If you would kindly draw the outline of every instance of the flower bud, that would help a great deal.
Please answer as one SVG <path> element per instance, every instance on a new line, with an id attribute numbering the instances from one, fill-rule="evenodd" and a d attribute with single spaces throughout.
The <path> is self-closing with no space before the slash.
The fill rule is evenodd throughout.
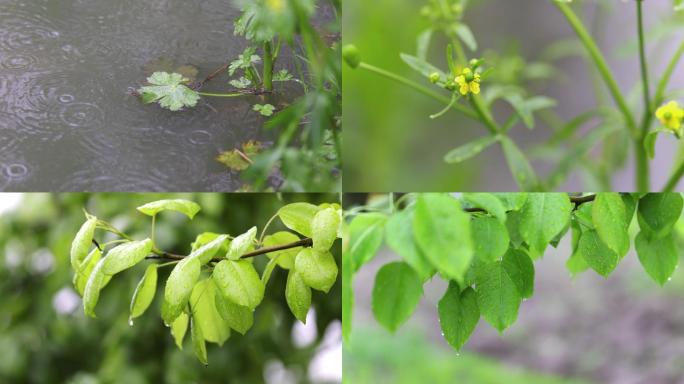
<path id="1" fill-rule="evenodd" d="M 342 49 L 342 55 L 344 60 L 351 68 L 356 69 L 360 65 L 361 61 L 360 54 L 356 46 L 349 44 L 351 45 L 345 45 Z"/>
<path id="2" fill-rule="evenodd" d="M 434 84 L 438 83 L 441 77 L 439 73 L 438 72 L 434 72 L 429 75 L 429 81 L 433 84 Z"/>

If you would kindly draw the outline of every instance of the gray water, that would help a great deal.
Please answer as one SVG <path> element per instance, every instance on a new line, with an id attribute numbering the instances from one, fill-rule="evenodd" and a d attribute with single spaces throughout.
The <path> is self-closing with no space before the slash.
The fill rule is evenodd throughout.
<path id="1" fill-rule="evenodd" d="M 231 149 L 250 139 L 272 142 L 274 133 L 261 129 L 264 118 L 251 109 L 254 103 L 270 102 L 275 105 L 283 101 L 262 99 L 258 96 L 235 98 L 203 98 L 195 109 L 178 112 L 163 110 L 156 105 L 143 105 L 129 92 L 146 82 L 146 66 L 162 57 L 179 65 L 191 64 L 199 69 L 199 80 L 242 52 L 246 44 L 243 38 L 233 35 L 233 21 L 239 14 L 229 0 L 0 0 L 0 190 L 13 191 L 226 191 L 238 189 L 242 184 L 237 175 L 214 160 L 219 151 Z M 227 78 L 223 76 L 212 81 L 204 90 L 228 89 Z"/>

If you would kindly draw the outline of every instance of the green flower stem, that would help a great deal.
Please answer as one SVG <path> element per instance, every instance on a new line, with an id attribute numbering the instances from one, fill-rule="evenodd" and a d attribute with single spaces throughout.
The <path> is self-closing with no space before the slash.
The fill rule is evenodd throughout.
<path id="1" fill-rule="evenodd" d="M 648 66 L 645 51 L 645 43 L 643 23 L 643 12 L 642 8 L 643 4 L 643 0 L 636 0 L 637 9 L 638 29 L 639 55 L 644 98 L 645 106 L 645 116 L 651 116 L 651 105 L 650 88 L 648 72 Z M 644 124 L 642 127 L 642 136 L 645 135 L 648 130 L 648 126 L 646 124 L 647 119 L 644 117 Z"/>
<path id="2" fill-rule="evenodd" d="M 479 116 L 481 120 L 492 134 L 496 134 L 502 131 L 498 125 L 493 119 L 489 112 L 484 106 L 480 97 L 476 95 L 472 95 L 469 99 L 472 106 Z"/>
<path id="3" fill-rule="evenodd" d="M 264 58 L 263 71 L 263 87 L 265 91 L 271 92 L 273 89 L 273 69 L 274 59 L 272 46 L 270 41 L 264 42 L 263 51 Z"/>
<path id="4" fill-rule="evenodd" d="M 676 188 L 684 174 L 684 161 L 682 161 L 678 167 L 675 170 L 672 175 L 663 189 L 663 192 L 672 192 Z"/>
<path id="5" fill-rule="evenodd" d="M 665 92 L 668 84 L 677 65 L 681 59 L 684 54 L 684 41 L 678 49 L 669 64 L 666 70 L 662 76 L 658 86 L 655 94 L 654 101 L 655 105 L 659 105 L 663 103 L 664 99 Z"/>
<path id="6" fill-rule="evenodd" d="M 610 69 L 609 68 L 605 59 L 597 45 L 575 13 L 567 4 L 553 1 L 556 6 L 564 15 L 573 28 L 590 55 L 616 103 L 621 112 L 624 116 L 629 128 L 636 137 L 638 134 L 638 128 L 634 118 Z"/>
<path id="7" fill-rule="evenodd" d="M 414 82 L 404 77 L 388 71 L 363 62 L 361 62 L 358 67 L 395 81 L 412 88 L 421 93 L 436 100 L 448 105 L 451 101 L 450 98 L 443 96 L 435 92 L 428 88 Z M 467 108 L 460 104 L 454 104 L 452 108 L 471 118 L 479 121 L 480 119 L 479 115 L 475 112 Z"/>
<path id="8" fill-rule="evenodd" d="M 247 94 L 243 93 L 214 93 L 198 92 L 199 95 L 213 97 L 235 97 L 244 96 Z"/>

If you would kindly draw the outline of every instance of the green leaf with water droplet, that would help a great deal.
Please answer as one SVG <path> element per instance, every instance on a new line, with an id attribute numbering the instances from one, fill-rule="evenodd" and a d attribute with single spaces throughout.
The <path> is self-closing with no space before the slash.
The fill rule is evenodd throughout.
<path id="1" fill-rule="evenodd" d="M 603 242 L 598 234 L 596 230 L 587 230 L 582 232 L 582 234 L 579 240 L 578 251 L 589 266 L 590 267 L 602 276 L 607 277 L 617 266 L 621 257 L 612 250 Z"/>
<path id="2" fill-rule="evenodd" d="M 201 267 L 199 259 L 187 257 L 182 260 L 174 267 L 167 280 L 164 293 L 164 302 L 162 308 L 162 317 L 166 324 L 172 324 L 175 319 L 183 312 L 190 297 L 193 288 L 199 278 Z"/>
<path id="3" fill-rule="evenodd" d="M 226 298 L 234 303 L 253 309 L 262 301 L 265 288 L 263 283 L 260 279 L 252 263 L 246 260 L 232 261 L 234 260 L 225 260 L 218 263 L 214 268 L 212 276 L 219 290 Z"/>
<path id="4" fill-rule="evenodd" d="M 479 216 L 473 218 L 470 223 L 472 236 L 475 247 L 475 254 L 481 261 L 490 262 L 500 259 L 506 252 L 509 246 L 509 235 L 506 227 L 500 221 L 493 217 L 485 216 Z"/>
<path id="5" fill-rule="evenodd" d="M 285 292 L 286 300 L 289 308 L 296 318 L 303 323 L 306 323 L 307 314 L 311 305 L 311 288 L 304 282 L 299 274 L 296 270 L 289 270 Z"/>
<path id="6" fill-rule="evenodd" d="M 160 211 L 169 210 L 179 212 L 187 216 L 188 218 L 193 219 L 196 214 L 202 209 L 197 203 L 188 200 L 180 199 L 166 199 L 164 200 L 160 200 L 148 203 L 138 207 L 137 210 L 146 215 L 151 216 L 156 216 Z"/>
<path id="7" fill-rule="evenodd" d="M 98 248 L 94 248 L 89 254 L 83 261 L 79 270 L 74 274 L 73 283 L 79 295 L 83 296 L 85 287 L 89 277 L 97 263 L 98 263 L 100 259 L 102 254 Z"/>
<path id="8" fill-rule="evenodd" d="M 189 322 L 189 316 L 185 313 L 181 313 L 173 322 L 171 326 L 171 333 L 178 348 L 182 350 L 183 348 L 183 340 L 187 330 Z"/>
<path id="9" fill-rule="evenodd" d="M 569 222 L 572 209 L 572 204 L 567 194 L 563 193 L 530 193 L 521 211 L 520 224 L 520 233 L 522 237 L 528 245 L 538 252 L 543 252 L 546 248 L 549 242 L 565 228 Z"/>
<path id="10" fill-rule="evenodd" d="M 147 78 L 149 85 L 141 87 L 138 91 L 145 100 L 158 102 L 161 107 L 174 111 L 178 111 L 185 107 L 194 107 L 197 103 L 200 97 L 198 93 L 185 84 L 190 80 L 185 78 L 180 74 L 176 73 L 160 72 L 156 72 Z"/>
<path id="11" fill-rule="evenodd" d="M 215 238 L 209 242 L 194 250 L 187 258 L 194 258 L 199 259 L 200 265 L 204 265 L 211 261 L 219 251 L 219 250 L 223 249 L 228 238 L 228 235 L 220 235 Z"/>
<path id="12" fill-rule="evenodd" d="M 650 277 L 656 282 L 662 286 L 670 279 L 678 264 L 679 260 L 679 255 L 676 242 L 672 233 L 660 238 L 655 237 L 651 232 L 645 231 L 641 231 L 637 236 L 635 240 L 635 246 L 640 262 Z"/>
<path id="13" fill-rule="evenodd" d="M 681 214 L 684 203 L 682 196 L 678 193 L 648 193 L 639 200 L 638 207 L 638 217 L 641 229 L 651 231 L 657 237 L 663 237 L 669 234 L 679 218 Z"/>
<path id="14" fill-rule="evenodd" d="M 89 277 L 84 289 L 83 300 L 84 310 L 85 314 L 91 317 L 96 317 L 94 309 L 99 299 L 100 292 L 106 283 L 107 276 L 102 272 L 105 259 L 101 259 L 96 265 Z"/>
<path id="15" fill-rule="evenodd" d="M 151 253 L 153 245 L 152 241 L 150 238 L 140 241 L 133 241 L 121 244 L 110 250 L 104 259 L 102 259 L 104 262 L 102 272 L 108 275 L 113 275 L 134 266 Z"/>
<path id="16" fill-rule="evenodd" d="M 597 232 L 602 241 L 612 250 L 622 257 L 628 252 L 630 244 L 628 230 L 629 224 L 625 205 L 621 196 L 617 193 L 597 193 L 592 210 L 592 221 Z"/>
<path id="17" fill-rule="evenodd" d="M 505 223 L 506 219 L 506 208 L 503 203 L 502 200 L 493 194 L 489 193 L 464 193 L 463 198 L 465 201 L 477 208 L 483 209 L 493 216 L 497 218 L 501 223 Z"/>
<path id="18" fill-rule="evenodd" d="M 136 318 L 143 314 L 153 301 L 156 292 L 158 272 L 157 271 L 157 264 L 152 264 L 147 267 L 142 278 L 137 286 L 131 301 L 130 312 L 130 319 Z"/>
<path id="19" fill-rule="evenodd" d="M 327 293 L 336 281 L 338 270 L 335 260 L 331 253 L 327 251 L 321 252 L 316 251 L 310 248 L 305 248 L 299 252 L 295 259 L 295 269 L 306 284 L 312 288 Z"/>
<path id="20" fill-rule="evenodd" d="M 317 251 L 322 252 L 329 250 L 336 239 L 341 218 L 338 212 L 332 208 L 325 208 L 317 212 L 312 221 L 312 231 L 313 249 Z"/>
<path id="21" fill-rule="evenodd" d="M 70 253 L 70 258 L 71 264 L 74 270 L 78 272 L 81 267 L 81 264 L 89 253 L 97 223 L 97 218 L 93 217 L 85 222 L 80 228 L 72 242 Z"/>
<path id="22" fill-rule="evenodd" d="M 411 316 L 415 309 L 423 293 L 422 281 L 413 269 L 405 263 L 401 262 L 394 262 L 385 265 L 377 272 L 372 294 L 372 310 L 378 322 L 392 332 L 393 332 Z"/>
<path id="23" fill-rule="evenodd" d="M 223 319 L 217 310 L 215 296 L 217 296 L 217 289 L 213 280 L 211 278 L 202 280 L 195 285 L 192 291 L 189 302 L 192 313 L 192 317 L 197 326 L 201 328 L 203 337 L 206 341 L 215 343 L 222 345 L 230 336 L 230 327 Z"/>
<path id="24" fill-rule="evenodd" d="M 277 258 L 276 262 L 278 266 L 284 269 L 291 269 L 294 265 L 294 261 L 296 256 L 299 252 L 301 248 L 297 247 L 284 250 L 267 253 L 267 257 L 271 259 Z M 281 231 L 264 237 L 263 243 L 265 247 L 272 247 L 278 245 L 290 243 L 300 240 L 300 238 L 291 232 Z"/>
<path id="25" fill-rule="evenodd" d="M 278 210 L 278 216 L 286 227 L 306 237 L 311 237 L 313 233 L 312 230 L 312 222 L 315 215 L 320 209 L 318 206 L 307 203 L 292 203 L 283 207 Z"/>
<path id="26" fill-rule="evenodd" d="M 249 248 L 253 246 L 257 231 L 256 226 L 253 226 L 246 232 L 234 238 L 230 243 L 228 252 L 226 257 L 230 260 L 237 260 L 248 251 Z"/>
<path id="27" fill-rule="evenodd" d="M 216 294 L 215 297 L 215 304 L 218 312 L 231 328 L 244 335 L 252 326 L 254 316 L 252 310 L 244 306 L 237 305 L 220 294 Z"/>
<path id="28" fill-rule="evenodd" d="M 449 344 L 457 350 L 460 350 L 470 337 L 480 319 L 480 311 L 477 302 L 477 297 L 475 291 L 469 287 L 462 292 L 455 282 L 450 282 L 447 290 L 438 303 L 438 312 L 442 334 Z"/>
<path id="29" fill-rule="evenodd" d="M 482 316 L 493 326 L 500 332 L 507 328 L 514 323 L 517 318 L 519 308 L 521 300 L 521 296 L 515 283 L 509 274 L 508 270 L 500 260 L 492 263 L 478 264 L 476 275 L 477 300 Z"/>

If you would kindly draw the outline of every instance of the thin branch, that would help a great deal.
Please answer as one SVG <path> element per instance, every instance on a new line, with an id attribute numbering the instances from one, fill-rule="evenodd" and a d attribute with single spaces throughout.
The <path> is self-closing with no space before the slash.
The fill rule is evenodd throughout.
<path id="1" fill-rule="evenodd" d="M 313 243 L 311 238 L 304 238 L 297 241 L 289 243 L 268 247 L 263 247 L 251 252 L 246 253 L 239 258 L 245 259 L 254 257 L 272 252 L 300 247 L 310 247 Z M 167 252 L 162 252 L 156 253 L 157 254 L 148 256 L 145 259 L 174 260 L 182 260 L 188 256 L 175 254 Z M 226 259 L 224 258 L 214 258 L 210 261 L 219 262 Z"/>

